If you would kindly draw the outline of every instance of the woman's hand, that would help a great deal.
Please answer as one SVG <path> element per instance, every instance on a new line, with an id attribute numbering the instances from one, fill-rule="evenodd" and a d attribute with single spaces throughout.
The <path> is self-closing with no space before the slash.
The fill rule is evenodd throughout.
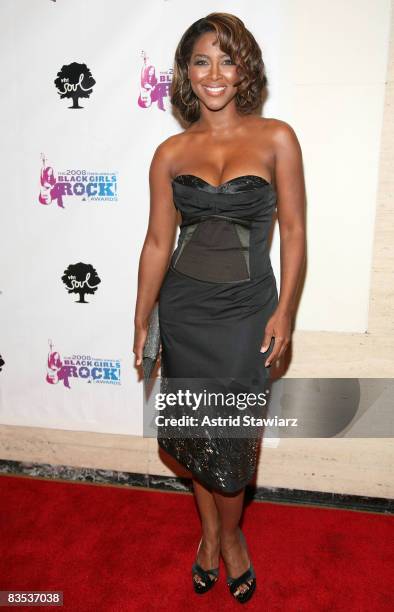
<path id="1" fill-rule="evenodd" d="M 272 336 L 275 338 L 273 348 L 270 354 L 265 361 L 265 367 L 267 367 L 274 361 L 280 358 L 286 350 L 291 338 L 291 332 L 292 322 L 290 313 L 283 312 L 276 310 L 266 324 L 263 343 L 260 350 L 262 352 L 266 352 L 270 344 Z"/>
<path id="2" fill-rule="evenodd" d="M 143 353 L 143 349 L 145 344 L 148 330 L 148 326 L 139 326 L 135 327 L 133 352 L 136 356 L 136 360 L 135 365 L 138 366 L 142 364 Z M 158 361 L 162 360 L 161 359 L 162 346 L 160 342 L 159 348 Z"/>
<path id="3" fill-rule="evenodd" d="M 148 325 L 142 326 L 135 326 L 133 352 L 136 356 L 136 360 L 135 365 L 138 366 L 142 364 L 142 360 L 143 348 L 146 340 L 148 329 Z"/>

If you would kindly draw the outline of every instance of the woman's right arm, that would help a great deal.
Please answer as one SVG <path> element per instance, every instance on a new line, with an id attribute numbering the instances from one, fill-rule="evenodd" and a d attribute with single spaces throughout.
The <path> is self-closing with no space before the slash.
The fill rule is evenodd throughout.
<path id="1" fill-rule="evenodd" d="M 141 365 L 143 348 L 146 338 L 150 313 L 156 301 L 171 258 L 177 227 L 177 211 L 173 203 L 173 198 L 170 167 L 171 161 L 171 137 L 157 147 L 152 160 L 149 172 L 150 196 L 150 208 L 147 232 L 140 256 L 138 274 L 138 287 L 134 319 L 134 342 L 133 351 L 136 357 L 136 366 Z"/>

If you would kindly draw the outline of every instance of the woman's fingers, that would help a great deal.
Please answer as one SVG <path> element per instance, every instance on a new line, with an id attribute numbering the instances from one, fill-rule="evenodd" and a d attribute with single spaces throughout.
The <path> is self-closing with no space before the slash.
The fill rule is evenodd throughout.
<path id="1" fill-rule="evenodd" d="M 268 327 L 266 327 L 264 335 L 264 337 L 262 345 L 260 349 L 260 352 L 266 352 L 268 349 L 271 341 L 272 335 L 272 329 L 268 329 Z"/>
<path id="2" fill-rule="evenodd" d="M 135 365 L 139 367 L 142 363 L 143 353 L 143 349 L 146 339 L 147 333 L 147 329 L 141 328 L 135 330 L 133 352 L 136 356 L 136 360 Z"/>
<path id="3" fill-rule="evenodd" d="M 266 367 L 270 366 L 272 362 L 279 358 L 281 347 L 282 349 L 283 342 L 283 338 L 281 337 L 275 337 L 274 342 L 273 350 L 267 358 L 265 362 Z"/>
<path id="4" fill-rule="evenodd" d="M 267 351 L 271 342 L 272 337 L 274 337 L 274 342 L 272 350 L 269 356 L 266 358 L 265 365 L 267 367 L 273 362 L 279 359 L 287 349 L 291 336 L 291 319 L 290 315 L 285 313 L 275 312 L 267 323 L 265 330 L 263 344 L 260 350 L 263 353 Z"/>

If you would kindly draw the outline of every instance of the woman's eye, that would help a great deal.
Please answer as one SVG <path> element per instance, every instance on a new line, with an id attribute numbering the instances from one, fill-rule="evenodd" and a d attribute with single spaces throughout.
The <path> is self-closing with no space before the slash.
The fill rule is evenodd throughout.
<path id="1" fill-rule="evenodd" d="M 207 64 L 206 60 L 196 60 L 195 63 L 195 65 Z M 226 62 L 224 63 L 229 62 L 230 66 L 231 65 L 235 63 L 230 59 L 227 59 L 223 61 Z"/>

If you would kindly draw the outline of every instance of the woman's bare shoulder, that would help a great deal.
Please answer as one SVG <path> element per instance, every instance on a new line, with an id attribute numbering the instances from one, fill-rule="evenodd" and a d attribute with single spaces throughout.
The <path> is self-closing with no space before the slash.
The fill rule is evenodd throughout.
<path id="1" fill-rule="evenodd" d="M 263 117 L 254 115 L 250 117 L 248 127 L 252 130 L 257 130 L 268 133 L 273 134 L 294 131 L 291 125 L 284 120 L 278 119 L 271 117 Z"/>
<path id="2" fill-rule="evenodd" d="M 278 148 L 282 147 L 289 148 L 299 148 L 300 146 L 295 130 L 289 123 L 281 119 L 260 117 L 255 117 L 253 121 L 250 123 L 249 128 L 254 136 L 255 138 L 258 134 L 260 136 L 262 144 L 271 144 L 274 151 Z"/>
<path id="3" fill-rule="evenodd" d="M 176 152 L 176 151 L 182 144 L 186 138 L 186 132 L 181 132 L 168 137 L 158 145 L 156 151 L 160 151 L 163 154 L 170 156 Z"/>
<path id="4" fill-rule="evenodd" d="M 151 177 L 156 176 L 166 177 L 166 180 L 170 180 L 173 177 L 177 162 L 179 163 L 179 159 L 182 155 L 182 151 L 184 150 L 184 133 L 183 132 L 168 137 L 157 146 L 153 155 L 150 167 L 150 173 Z"/>
<path id="5" fill-rule="evenodd" d="M 160 159 L 160 161 L 165 163 L 171 166 L 173 160 L 177 159 L 180 151 L 186 139 L 185 136 L 185 132 L 180 132 L 182 133 L 175 134 L 168 137 L 157 146 L 154 155 L 154 159 Z"/>
<path id="6" fill-rule="evenodd" d="M 265 128 L 269 134 L 275 140 L 279 142 L 281 141 L 284 142 L 293 140 L 297 140 L 296 132 L 292 126 L 287 122 L 283 120 L 274 118 L 261 118 L 264 122 L 260 125 Z"/>

